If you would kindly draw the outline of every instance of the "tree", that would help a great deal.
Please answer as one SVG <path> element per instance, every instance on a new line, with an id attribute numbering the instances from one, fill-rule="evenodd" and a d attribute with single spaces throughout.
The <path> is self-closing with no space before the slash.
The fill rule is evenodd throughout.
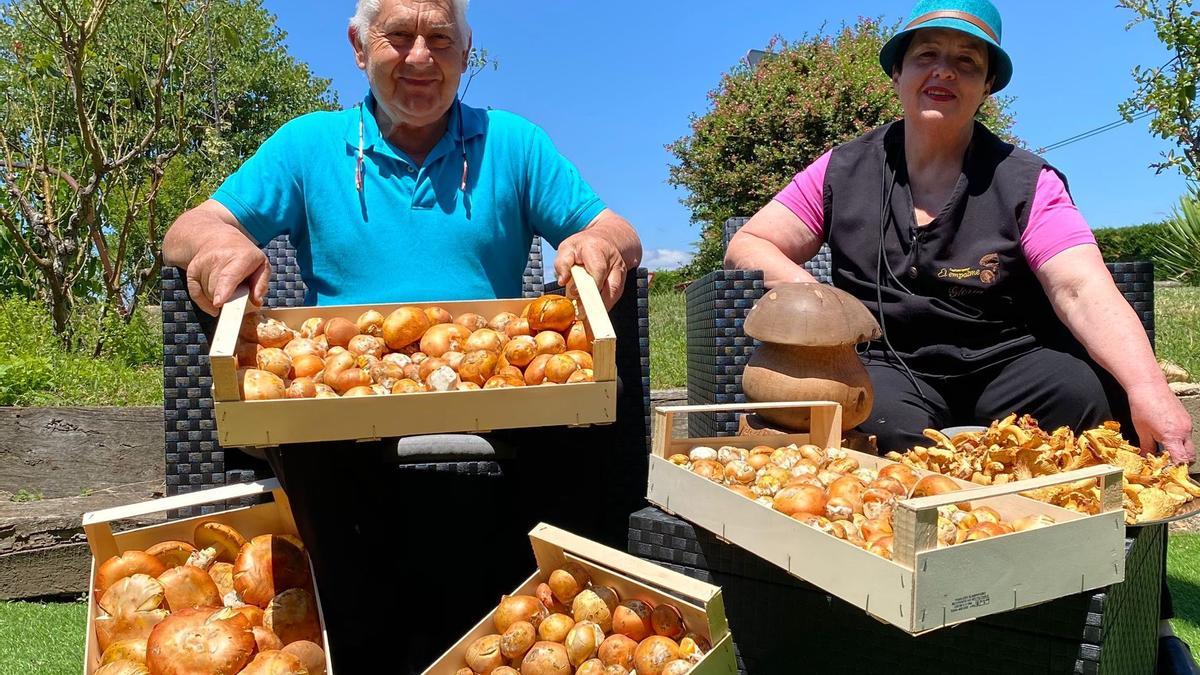
<path id="1" fill-rule="evenodd" d="M 1118 6 L 1133 11 L 1136 17 L 1126 26 L 1127 30 L 1143 22 L 1151 23 L 1159 39 L 1171 54 L 1167 62 L 1156 68 L 1136 66 L 1132 72 L 1137 86 L 1133 95 L 1118 107 L 1126 122 L 1133 122 L 1135 117 L 1148 114 L 1154 116 L 1149 126 L 1152 133 L 1161 138 L 1174 141 L 1177 148 L 1162 153 L 1163 161 L 1150 165 L 1159 172 L 1174 168 L 1193 183 L 1200 179 L 1200 108 L 1196 103 L 1197 82 L 1200 78 L 1200 17 L 1191 8 L 1191 0 L 1119 0 Z"/>
<path id="2" fill-rule="evenodd" d="M 904 114 L 888 79 L 879 71 L 878 52 L 896 27 L 887 28 L 878 20 L 864 18 L 830 36 L 822 33 L 791 43 L 774 37 L 756 68 L 740 64 L 723 76 L 718 87 L 709 93 L 711 107 L 703 116 L 691 116 L 692 133 L 666 146 L 678 162 L 670 167 L 669 184 L 688 190 L 681 202 L 691 210 L 692 222 L 703 225 L 696 256 L 684 272 L 689 279 L 721 267 L 724 251 L 722 229 L 727 218 L 752 215 L 786 185 L 796 173 L 830 149 Z M 1011 138 L 1012 119 L 1006 111 L 1011 99 L 991 97 L 979 116 L 998 136 Z"/>
<path id="3" fill-rule="evenodd" d="M 286 53 L 282 34 L 257 0 L 14 0 L 0 9 L 0 226 L 0 273 L 10 275 L 0 288 L 26 288 L 50 309 L 56 333 L 69 339 L 74 309 L 80 300 L 98 301 L 128 319 L 157 280 L 161 264 L 161 236 L 170 219 L 199 199 L 287 119 L 314 109 L 337 107 L 326 80 L 318 79 Z"/>

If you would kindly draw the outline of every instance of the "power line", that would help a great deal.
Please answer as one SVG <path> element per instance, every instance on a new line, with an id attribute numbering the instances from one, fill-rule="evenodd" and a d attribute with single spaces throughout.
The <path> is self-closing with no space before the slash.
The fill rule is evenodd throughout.
<path id="1" fill-rule="evenodd" d="M 1128 120 L 1122 119 L 1081 133 L 1063 140 L 1038 148 L 1035 154 L 1043 154 L 1052 150 L 1058 149 L 1120 127 L 1133 122 L 1147 117 L 1155 113 L 1155 110 L 1148 110 L 1135 115 Z M 1177 60 L 1180 56 L 1176 55 L 1170 58 L 1155 70 L 1159 72 Z"/>
<path id="2" fill-rule="evenodd" d="M 1043 154 L 1052 150 L 1058 149 L 1112 130 L 1141 119 L 1151 116 L 1158 111 L 1152 110 L 1147 110 L 1135 115 L 1128 120 L 1122 119 L 1081 133 L 1063 140 L 1038 148 L 1035 154 Z"/>

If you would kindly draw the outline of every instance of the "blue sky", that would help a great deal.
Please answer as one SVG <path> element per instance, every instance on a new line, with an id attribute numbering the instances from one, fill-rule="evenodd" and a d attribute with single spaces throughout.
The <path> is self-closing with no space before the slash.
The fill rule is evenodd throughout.
<path id="1" fill-rule="evenodd" d="M 706 95 L 749 48 L 762 48 L 775 33 L 791 40 L 870 15 L 896 21 L 906 17 L 912 3 L 875 0 L 841 0 L 835 3 L 768 0 L 752 3 L 668 0 L 585 2 L 577 0 L 474 0 L 469 11 L 475 42 L 499 61 L 499 70 L 485 70 L 471 86 L 466 103 L 510 110 L 539 123 L 607 203 L 633 223 L 643 238 L 647 268 L 671 267 L 686 259 L 699 232 L 679 200 L 683 194 L 666 184 L 670 155 L 662 146 L 688 133 L 689 115 L 707 111 Z M 1133 91 L 1132 67 L 1161 65 L 1169 56 L 1147 24 L 1124 30 L 1132 13 L 1112 7 L 1113 0 L 995 0 L 1004 20 L 1003 43 L 1014 63 L 1014 79 L 1003 93 L 1015 97 L 1016 133 L 1032 147 L 1044 146 L 1119 119 L 1116 106 Z M 1092 227 L 1112 227 L 1163 219 L 1187 187 L 1176 173 L 1156 175 L 1148 166 L 1170 145 L 1150 135 L 1143 120 L 1045 155 L 1067 175 L 1075 200 Z M 344 106 L 353 105 L 366 90 L 366 80 L 355 66 L 344 28 L 355 7 L 353 0 L 264 0 L 266 8 L 277 15 L 292 53 L 310 64 L 316 75 L 331 78 Z"/>

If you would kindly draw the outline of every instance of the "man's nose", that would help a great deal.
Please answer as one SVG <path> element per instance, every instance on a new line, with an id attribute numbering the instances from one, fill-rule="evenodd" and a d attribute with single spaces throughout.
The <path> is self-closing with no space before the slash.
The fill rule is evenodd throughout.
<path id="1" fill-rule="evenodd" d="M 418 65 L 425 65 L 433 61 L 431 52 L 424 36 L 417 36 L 405 59 L 407 63 Z"/>

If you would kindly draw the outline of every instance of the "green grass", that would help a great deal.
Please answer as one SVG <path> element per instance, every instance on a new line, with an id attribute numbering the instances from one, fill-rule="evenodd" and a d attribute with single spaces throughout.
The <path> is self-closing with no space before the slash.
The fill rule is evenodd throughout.
<path id="1" fill-rule="evenodd" d="M 1200 287 L 1183 287 L 1179 288 L 1158 288 L 1155 293 L 1155 320 L 1157 353 L 1159 358 L 1171 361 L 1184 368 L 1192 375 L 1193 381 L 1200 380 Z"/>
<path id="2" fill-rule="evenodd" d="M 0 602 L 0 675 L 45 675 L 66 674 L 75 675 L 82 670 L 87 605 L 83 602 L 49 603 Z"/>
<path id="3" fill-rule="evenodd" d="M 650 373 L 652 389 L 686 387 L 686 306 L 684 294 L 680 292 L 664 291 L 650 294 L 649 298 L 650 352 Z"/>
<path id="4" fill-rule="evenodd" d="M 1200 534 L 1175 534 L 1170 537 L 1168 551 L 1168 582 L 1171 590 L 1176 616 L 1172 623 L 1176 633 L 1190 645 L 1194 654 L 1200 656 Z"/>

